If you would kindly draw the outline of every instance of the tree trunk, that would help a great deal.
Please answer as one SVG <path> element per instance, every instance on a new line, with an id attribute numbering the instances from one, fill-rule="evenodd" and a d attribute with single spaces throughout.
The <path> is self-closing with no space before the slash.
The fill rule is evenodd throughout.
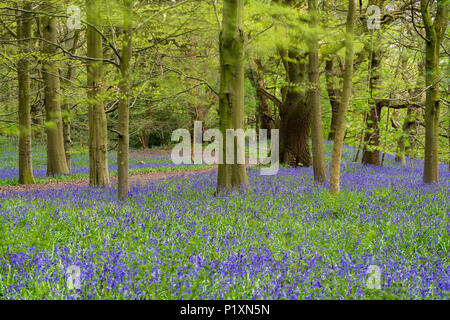
<path id="1" fill-rule="evenodd" d="M 221 158 L 224 162 L 218 166 L 218 180 L 217 184 L 218 192 L 227 191 L 234 189 L 239 189 L 248 185 L 248 181 L 245 164 L 237 164 L 237 139 L 234 137 L 234 160 L 233 164 L 226 164 L 226 129 L 244 129 L 244 34 L 243 29 L 244 7 L 244 0 L 224 0 L 222 29 L 220 35 L 220 81 L 219 104 L 220 129 L 224 138 Z"/>
<path id="2" fill-rule="evenodd" d="M 406 155 L 408 154 L 412 161 L 415 151 L 415 139 L 418 123 L 418 113 L 419 109 L 417 109 L 413 106 L 408 106 L 407 110 L 407 114 L 403 121 L 402 130 L 402 136 L 398 140 L 398 146 L 395 161 L 401 163 L 402 166 L 406 166 Z M 409 89 L 409 95 L 411 100 L 418 104 L 423 104 L 422 94 L 424 87 L 424 81 L 422 77 L 424 72 L 424 63 L 418 63 L 418 76 L 415 89 Z M 402 62 L 402 68 L 406 70 L 407 66 L 407 58 L 404 58 Z M 399 123 L 394 118 L 392 122 L 395 129 L 400 127 Z M 407 148 L 405 141 L 409 138 L 409 148 Z M 398 110 L 395 110 L 394 117 L 398 117 Z M 409 80 L 405 77 L 403 77 L 404 82 Z"/>
<path id="3" fill-rule="evenodd" d="M 309 146 L 310 112 L 306 102 L 306 94 L 302 90 L 305 84 L 307 69 L 304 60 L 297 51 L 289 49 L 286 54 L 282 54 L 288 85 L 283 88 L 283 101 L 280 107 L 280 162 L 292 167 L 303 166 L 309 167 L 311 164 L 311 156 Z"/>
<path id="4" fill-rule="evenodd" d="M 30 40 L 21 40 L 31 38 L 32 20 L 32 16 L 30 12 L 17 12 L 17 32 L 18 44 L 20 48 L 21 54 L 17 67 L 18 77 L 18 99 L 19 135 L 19 184 L 35 184 L 32 168 L 31 128 L 30 97 L 30 71 L 29 54 L 31 50 L 30 45 Z M 23 10 L 32 11 L 32 4 L 27 1 L 23 1 Z"/>
<path id="5" fill-rule="evenodd" d="M 311 109 L 312 122 L 311 126 L 312 144 L 314 179 L 319 182 L 325 182 L 327 179 L 327 172 L 325 163 L 323 139 L 321 102 L 320 87 L 319 58 L 318 52 L 319 46 L 317 37 L 315 37 L 310 40 L 309 65 L 308 69 L 309 85 L 308 99 L 309 104 L 308 108 Z M 308 10 L 311 16 L 311 27 L 313 28 L 317 27 L 317 0 L 308 0 Z"/>
<path id="6" fill-rule="evenodd" d="M 334 74 L 333 67 L 333 62 L 332 57 L 326 60 L 325 70 L 327 89 L 328 94 L 330 102 L 332 115 L 329 135 L 328 136 L 328 141 L 334 141 L 336 126 L 337 117 L 339 109 L 339 103 L 341 95 L 340 90 L 336 88 L 336 78 Z"/>
<path id="7" fill-rule="evenodd" d="M 66 98 L 62 106 L 63 114 L 63 133 L 64 145 L 66 161 L 69 171 L 71 170 L 71 150 L 72 146 L 71 129 L 71 109 L 72 105 L 67 97 Z M 73 54 L 77 53 L 76 52 L 76 48 L 78 43 L 79 35 L 79 31 L 74 31 L 69 33 L 69 38 L 66 42 L 66 49 Z M 73 64 L 69 61 L 67 65 L 67 71 L 65 76 L 62 80 L 66 87 L 71 87 L 71 82 L 75 76 L 75 68 Z"/>
<path id="8" fill-rule="evenodd" d="M 64 146 L 62 117 L 60 101 L 61 102 L 59 74 L 59 70 L 57 63 L 54 57 L 57 53 L 57 47 L 51 43 L 57 43 L 57 32 L 56 19 L 49 16 L 43 16 L 42 20 L 43 36 L 43 50 L 44 58 L 42 72 L 45 87 L 44 94 L 46 121 L 47 145 L 47 176 L 66 175 L 70 173 L 66 162 Z M 44 6 L 48 12 L 53 12 L 52 4 Z"/>
<path id="9" fill-rule="evenodd" d="M 32 132 L 32 140 L 35 142 L 40 142 L 44 147 L 46 138 L 45 125 L 45 112 L 44 91 L 43 93 L 41 82 L 34 81 L 30 83 L 30 88 L 31 92 L 36 92 L 36 98 L 30 106 L 31 110 L 31 125 L 33 129 Z M 42 26 L 41 19 L 35 19 L 36 26 L 33 31 L 31 35 L 38 39 L 43 38 L 42 30 Z M 41 63 L 35 67 L 36 73 L 36 77 L 43 80 L 42 71 L 42 63 Z M 32 40 L 31 48 L 35 44 Z"/>
<path id="10" fill-rule="evenodd" d="M 102 48 L 102 36 L 94 29 L 100 27 L 100 9 L 101 0 L 86 0 L 87 18 L 88 25 L 87 28 L 87 55 L 90 59 L 87 63 L 87 80 L 89 107 L 88 106 L 89 122 L 89 149 L 90 171 L 90 186 L 104 186 L 109 185 L 109 179 L 107 145 L 107 123 L 103 103 L 101 96 L 102 66 L 103 53 Z"/>
<path id="11" fill-rule="evenodd" d="M 330 174 L 330 186 L 333 194 L 338 194 L 340 191 L 340 168 L 346 123 L 346 117 L 351 95 L 352 88 L 353 66 L 354 49 L 353 40 L 354 27 L 356 18 L 355 11 L 355 0 L 349 0 L 349 4 L 346 28 L 346 41 L 345 39 L 346 46 L 345 67 L 342 97 L 340 108 L 337 119 L 335 138 L 333 146 L 332 160 Z"/>
<path id="12" fill-rule="evenodd" d="M 368 113 L 366 124 L 367 127 L 365 131 L 363 152 L 362 159 L 362 163 L 365 165 L 369 164 L 380 166 L 380 153 L 379 149 L 380 145 L 380 132 L 379 123 L 381 119 L 381 113 L 382 109 L 381 105 L 374 101 L 373 96 L 378 97 L 377 89 L 379 88 L 381 80 L 381 60 L 382 54 L 381 50 L 378 50 L 371 48 L 370 57 L 371 61 L 369 71 L 370 78 L 369 79 L 369 85 L 371 109 Z"/>
<path id="13" fill-rule="evenodd" d="M 129 92 L 129 83 L 130 81 L 129 68 L 131 56 L 131 32 L 130 27 L 132 19 L 132 0 L 124 0 L 123 40 L 122 52 L 120 62 L 121 80 L 119 85 L 120 89 L 120 99 L 118 107 L 118 129 L 119 133 L 117 158 L 118 168 L 118 197 L 127 197 L 129 190 L 129 102 L 128 98 Z"/>
<path id="14" fill-rule="evenodd" d="M 380 153 L 379 149 L 380 141 L 380 132 L 379 123 L 381 119 L 381 114 L 382 108 L 380 104 L 375 103 L 375 105 L 370 109 L 366 123 L 367 127 L 365 131 L 364 142 L 364 146 L 362 158 L 362 163 L 365 165 L 369 164 L 380 166 Z"/>
<path id="15" fill-rule="evenodd" d="M 397 140 L 398 142 L 397 149 L 395 155 L 395 162 L 399 163 L 403 166 L 406 166 L 406 160 L 405 156 L 406 148 L 404 137 L 402 136 Z M 394 113 L 392 118 L 391 119 L 392 126 L 393 126 L 395 131 L 397 131 L 400 127 L 400 123 L 398 122 L 399 110 L 394 110 Z M 404 122 L 403 126 L 404 128 L 405 124 L 407 118 L 405 118 L 405 122 Z M 402 135 L 405 133 L 403 132 L 402 131 Z"/>
<path id="16" fill-rule="evenodd" d="M 408 107 L 407 114 L 402 127 L 403 132 L 407 134 L 409 139 L 410 143 L 408 154 L 411 159 L 414 155 L 414 138 L 417 126 L 417 119 L 416 110 L 412 107 Z M 400 160 L 401 164 L 406 166 L 405 154 L 406 156 L 407 150 L 405 143 L 405 138 L 401 137 L 399 142 L 399 146 L 400 152 L 402 156 Z"/>
<path id="17" fill-rule="evenodd" d="M 257 58 L 251 65 L 248 77 L 252 84 L 256 90 L 257 99 L 259 103 L 257 109 L 257 125 L 259 129 L 263 129 L 267 130 L 267 136 L 270 137 L 270 132 L 274 127 L 274 121 L 271 109 L 269 104 L 269 100 L 264 93 L 266 89 L 264 79 L 264 68 L 261 59 Z"/>
<path id="18" fill-rule="evenodd" d="M 439 183 L 438 164 L 439 124 L 440 108 L 439 69 L 440 44 L 448 22 L 448 8 L 445 0 L 437 0 L 437 9 L 435 18 L 433 22 L 430 16 L 430 1 L 424 0 L 420 0 L 421 11 L 426 33 L 426 42 L 425 86 L 430 89 L 426 91 L 425 114 L 425 125 L 426 129 L 425 138 L 425 151 L 423 181 L 426 183 Z"/>

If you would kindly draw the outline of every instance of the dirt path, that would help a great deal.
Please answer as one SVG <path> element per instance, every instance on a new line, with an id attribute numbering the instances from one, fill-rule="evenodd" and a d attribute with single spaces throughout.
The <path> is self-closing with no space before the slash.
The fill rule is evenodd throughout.
<path id="1" fill-rule="evenodd" d="M 171 149 L 169 148 L 154 148 L 152 149 L 146 149 L 130 150 L 130 157 L 157 157 L 170 156 L 171 154 Z"/>
<path id="2" fill-rule="evenodd" d="M 204 168 L 206 169 L 167 171 L 158 172 L 136 173 L 129 176 L 130 184 L 144 184 L 146 183 L 172 179 L 195 175 L 201 173 L 212 172 L 218 170 L 215 168 Z M 89 178 L 80 179 L 63 181 L 52 181 L 30 185 L 6 186 L 0 186 L 0 195 L 26 191 L 42 191 L 52 189 L 59 189 L 67 187 L 80 186 L 88 186 L 89 182 Z M 110 177 L 111 185 L 117 184 L 117 177 Z"/>
<path id="3" fill-rule="evenodd" d="M 179 178 L 188 176 L 192 176 L 200 173 L 204 173 L 216 171 L 218 168 L 207 168 L 203 169 L 179 170 L 152 172 L 139 172 L 130 175 L 129 180 L 130 184 L 142 184 L 159 181 Z M 89 178 L 84 178 L 82 179 L 78 179 L 63 181 L 51 181 L 30 185 L 4 186 L 0 186 L 0 196 L 2 195 L 27 191 L 43 191 L 53 189 L 61 189 L 61 188 L 78 186 L 80 187 L 89 185 Z M 166 156 L 170 155 L 171 149 L 158 148 L 156 149 L 134 150 L 130 152 L 130 156 L 137 157 L 153 157 Z M 111 186 L 117 185 L 117 177 L 110 177 Z M 249 158 L 246 159 L 247 166 L 255 166 L 249 164 Z"/>

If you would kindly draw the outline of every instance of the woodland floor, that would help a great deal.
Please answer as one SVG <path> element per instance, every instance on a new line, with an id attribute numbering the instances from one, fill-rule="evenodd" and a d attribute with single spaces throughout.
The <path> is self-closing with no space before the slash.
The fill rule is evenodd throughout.
<path id="1" fill-rule="evenodd" d="M 296 168 L 282 167 L 276 175 L 264 176 L 257 170 L 247 170 L 249 184 L 247 192 L 213 196 L 217 178 L 212 165 L 194 166 L 172 164 L 169 153 L 156 150 L 131 152 L 130 167 L 141 174 L 131 175 L 130 196 L 126 199 L 118 199 L 114 171 L 117 167 L 115 153 L 108 155 L 112 186 L 105 188 L 87 188 L 89 159 L 85 149 L 73 155 L 72 164 L 74 173 L 63 182 L 46 184 L 46 150 L 35 145 L 34 154 L 35 177 L 42 183 L 30 187 L 0 187 L 0 299 L 35 300 L 100 299 L 173 299 L 226 299 L 406 299 L 411 300 L 434 299 L 450 300 L 449 234 L 450 176 L 447 164 L 440 164 L 440 185 L 423 184 L 423 160 L 414 159 L 414 169 L 395 163 L 395 156 L 387 154 L 384 167 L 367 166 L 352 162 L 356 149 L 344 145 L 341 172 L 341 195 L 330 195 L 328 184 L 314 184 L 312 168 Z M 17 151 L 11 144 L 0 149 L 3 162 L 0 172 L 9 182 L 16 175 Z M 68 285 L 68 271 L 74 267 L 80 268 L 79 286 L 76 290 Z M 324 144 L 326 163 L 331 163 L 332 142 Z M 379 289 L 373 289 L 370 285 L 375 268 L 378 273 Z"/>
<path id="2" fill-rule="evenodd" d="M 130 174 L 129 180 L 130 184 L 142 184 L 164 180 L 174 179 L 192 176 L 197 174 L 210 172 L 218 170 L 216 168 L 207 168 L 203 169 L 177 170 L 168 171 L 146 172 L 139 172 Z M 51 181 L 29 185 L 0 186 L 0 195 L 4 194 L 28 191 L 40 191 L 54 189 L 59 189 L 76 186 L 86 186 L 90 183 L 88 178 L 81 179 L 77 179 L 60 181 Z M 130 151 L 130 157 L 145 157 L 166 156 L 170 156 L 171 149 L 162 148 L 160 149 L 146 149 Z M 117 184 L 117 177 L 111 175 L 110 180 L 111 185 Z M 249 158 L 247 158 L 245 162 L 249 163 Z"/>
<path id="3" fill-rule="evenodd" d="M 215 171 L 217 168 L 206 168 L 208 169 L 184 170 L 174 171 L 138 173 L 130 175 L 129 180 L 130 184 L 141 184 L 163 180 L 185 177 L 207 172 Z M 30 185 L 8 186 L 0 186 L 0 195 L 10 193 L 28 191 L 46 190 L 53 189 L 58 189 L 75 186 L 87 186 L 89 183 L 89 179 L 85 178 L 81 179 L 62 181 L 52 181 Z M 117 177 L 110 177 L 111 186 L 117 183 Z"/>

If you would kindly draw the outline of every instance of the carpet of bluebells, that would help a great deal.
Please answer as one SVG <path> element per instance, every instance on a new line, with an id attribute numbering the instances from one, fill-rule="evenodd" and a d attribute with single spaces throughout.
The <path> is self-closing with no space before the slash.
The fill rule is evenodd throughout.
<path id="1" fill-rule="evenodd" d="M 250 184 L 248 192 L 214 197 L 215 173 L 206 173 L 188 178 L 132 186 L 129 200 L 118 200 L 116 188 L 98 189 L 86 187 L 69 187 L 65 189 L 16 193 L 0 197 L 0 299 L 450 299 L 450 271 L 449 260 L 450 238 L 450 177 L 447 166 L 440 167 L 440 186 L 422 184 L 422 163 L 416 159 L 414 169 L 399 167 L 388 154 L 385 167 L 362 166 L 350 162 L 355 150 L 346 147 L 342 172 L 342 193 L 336 197 L 328 193 L 328 186 L 313 183 L 311 168 L 281 168 L 276 176 L 260 176 L 257 169 L 248 169 Z M 370 289 L 367 285 L 369 266 L 378 266 L 381 271 L 381 289 Z M 67 282 L 67 268 L 78 265 L 81 272 L 79 289 L 69 289 Z"/>

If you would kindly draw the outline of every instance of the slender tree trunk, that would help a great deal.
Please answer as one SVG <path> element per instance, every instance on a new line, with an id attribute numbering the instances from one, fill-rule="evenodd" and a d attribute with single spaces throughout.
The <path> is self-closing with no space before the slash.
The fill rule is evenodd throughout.
<path id="1" fill-rule="evenodd" d="M 423 181 L 426 183 L 439 183 L 438 164 L 439 124 L 440 108 L 439 69 L 440 44 L 448 22 L 448 7 L 445 0 L 437 0 L 437 9 L 435 18 L 433 22 L 430 16 L 430 7 L 432 3 L 427 0 L 420 0 L 421 11 L 426 33 L 426 64 L 425 81 L 426 88 L 430 88 L 426 91 L 425 114 L 425 125 L 426 129 L 425 138 L 425 151 Z"/>
<path id="2" fill-rule="evenodd" d="M 34 81 L 30 83 L 30 88 L 31 92 L 37 92 L 36 97 L 30 107 L 31 109 L 32 136 L 32 140 L 36 142 L 40 141 L 42 146 L 45 146 L 46 135 L 45 128 L 45 112 L 44 91 L 43 93 L 41 82 Z M 33 36 L 38 39 L 43 38 L 42 27 L 41 19 L 35 19 L 36 27 L 34 28 L 31 36 Z M 42 69 L 42 62 L 33 69 L 36 70 L 36 77 L 43 80 Z M 31 47 L 35 45 L 35 43 L 33 40 L 30 45 Z"/>
<path id="3" fill-rule="evenodd" d="M 447 103 L 447 121 L 448 125 L 447 127 L 448 145 L 447 152 L 448 170 L 450 173 L 450 104 Z M 450 75 L 450 59 L 447 59 L 446 76 Z M 445 96 L 447 101 L 449 100 L 448 96 L 450 88 L 450 87 L 447 83 L 447 86 L 445 92 Z"/>
<path id="4" fill-rule="evenodd" d="M 31 38 L 32 20 L 32 16 L 30 12 L 17 12 L 17 31 L 18 43 L 21 52 L 21 56 L 17 66 L 18 76 L 18 98 L 19 134 L 19 184 L 35 184 L 32 168 L 31 128 L 30 97 L 30 71 L 29 54 L 31 50 L 30 45 L 30 40 L 22 40 Z M 32 11 L 32 4 L 28 1 L 22 1 L 23 10 Z"/>
<path id="5" fill-rule="evenodd" d="M 390 109 L 388 105 L 388 109 L 386 117 L 386 136 L 389 132 L 389 128 L 391 127 L 389 127 L 390 117 Z M 381 162 L 381 166 L 384 166 L 385 156 L 386 155 L 386 151 L 384 151 L 382 155 Z"/>
<path id="6" fill-rule="evenodd" d="M 54 58 L 57 52 L 57 47 L 51 43 L 57 43 L 57 32 L 56 19 L 45 15 L 42 19 L 43 36 L 45 41 L 43 41 L 43 48 L 44 58 L 42 71 L 45 88 L 44 93 L 46 120 L 47 146 L 47 176 L 64 175 L 70 174 L 67 164 L 65 156 L 61 107 L 61 101 L 59 75 L 59 70 L 57 62 Z M 48 12 L 53 12 L 53 6 L 51 4 L 44 6 Z"/>
<path id="7" fill-rule="evenodd" d="M 69 171 L 71 170 L 71 151 L 72 147 L 71 128 L 71 109 L 72 105 L 67 97 L 66 98 L 62 106 L 63 116 L 63 133 L 64 145 L 66 161 Z M 79 31 L 74 31 L 69 33 L 69 38 L 66 42 L 66 49 L 73 54 L 77 53 L 76 52 L 76 48 L 78 44 L 79 35 Z M 71 82 L 75 76 L 75 68 L 73 64 L 69 61 L 67 65 L 67 70 L 65 76 L 61 81 L 65 86 L 67 88 L 71 86 Z"/>
<path id="8" fill-rule="evenodd" d="M 405 138 L 402 137 L 401 146 L 402 151 L 403 155 L 402 164 L 406 164 L 404 159 L 406 154 L 406 152 L 411 159 L 414 155 L 415 144 L 414 139 L 415 133 L 417 129 L 417 112 L 414 108 L 410 107 L 409 107 L 407 111 L 407 115 L 405 119 L 403 124 L 402 129 L 407 135 L 410 143 L 409 144 L 408 153 L 405 144 Z M 399 145 L 400 147 L 400 142 Z"/>
<path id="9" fill-rule="evenodd" d="M 328 141 L 333 141 L 335 136 L 336 125 L 337 117 L 339 110 L 339 103 L 341 95 L 340 90 L 336 88 L 336 78 L 334 74 L 333 67 L 333 61 L 331 57 L 326 60 L 325 70 L 327 90 L 331 106 L 332 117 L 331 120 L 330 131 L 328 137 Z"/>
<path id="10" fill-rule="evenodd" d="M 87 81 L 89 105 L 89 148 L 90 170 L 90 185 L 95 186 L 104 186 L 109 185 L 108 157 L 107 150 L 107 123 L 103 103 L 101 96 L 102 66 L 103 53 L 102 48 L 102 36 L 96 31 L 95 27 L 100 28 L 100 16 L 101 4 L 100 0 L 86 0 L 87 18 L 88 25 L 87 28 L 87 55 L 90 59 L 87 63 Z"/>
<path id="11" fill-rule="evenodd" d="M 194 136 L 194 125 L 196 121 L 202 121 L 205 119 L 205 115 L 199 102 L 201 101 L 200 92 L 200 87 L 193 88 L 189 93 L 191 95 L 188 108 L 191 122 L 190 120 L 189 130 L 192 138 Z M 197 52 L 196 41 L 192 35 L 190 35 L 187 40 L 187 43 L 183 47 L 186 51 L 186 56 L 192 60 L 186 65 L 187 74 L 196 74 L 198 65 L 197 56 Z M 201 136 L 191 140 L 191 161 L 194 161 L 194 147 L 195 141 L 203 136 L 203 132 L 197 133 Z M 199 84 L 198 80 L 192 80 L 188 82 L 193 85 Z"/>
<path id="12" fill-rule="evenodd" d="M 261 91 L 265 89 L 264 70 L 261 59 L 255 59 L 255 63 L 257 67 L 257 93 L 260 104 L 258 109 L 258 113 L 260 118 L 260 129 L 264 129 L 267 130 L 267 135 L 270 139 L 270 134 L 272 129 L 274 129 L 274 125 L 273 113 L 267 98 Z"/>
<path id="13" fill-rule="evenodd" d="M 395 160 L 396 162 L 401 164 L 403 167 L 406 166 L 406 161 L 405 154 L 406 148 L 405 141 L 403 136 L 399 137 L 398 139 L 398 143 L 396 152 L 395 156 Z M 392 118 L 391 119 L 392 126 L 393 126 L 395 131 L 397 131 L 401 127 L 399 122 L 398 121 L 399 111 L 394 109 L 394 113 Z M 402 132 L 402 136 L 405 133 L 403 132 Z"/>
<path id="14" fill-rule="evenodd" d="M 309 90 L 308 94 L 309 98 L 309 107 L 311 110 L 312 122 L 311 126 L 314 179 L 319 182 L 325 182 L 327 179 L 327 172 L 325 163 L 323 139 L 321 102 L 320 89 L 319 57 L 318 52 L 319 48 L 317 36 L 310 40 L 309 57 L 309 66 L 308 70 L 309 82 Z M 311 16 L 311 24 L 312 28 L 317 27 L 317 0 L 308 0 L 308 10 Z"/>
<path id="15" fill-rule="evenodd" d="M 340 169 L 346 122 L 346 117 L 351 95 L 352 88 L 353 66 L 354 49 L 353 40 L 353 36 L 356 16 L 355 13 L 355 0 L 349 0 L 349 4 L 346 28 L 346 47 L 345 66 L 344 79 L 341 104 L 337 120 L 335 138 L 333 146 L 332 160 L 330 174 L 330 186 L 333 194 L 338 194 L 340 191 Z"/>
<path id="16" fill-rule="evenodd" d="M 244 0 L 224 0 L 222 29 L 220 35 L 220 81 L 219 104 L 220 129 L 224 138 L 223 149 L 221 150 L 223 163 L 218 165 L 218 192 L 239 189 L 248 185 L 248 181 L 245 164 L 237 164 L 237 139 L 234 139 L 234 164 L 226 164 L 226 129 L 244 129 L 244 34 L 243 29 L 244 7 Z"/>
<path id="17" fill-rule="evenodd" d="M 62 110 L 64 111 L 63 122 L 63 135 L 65 154 L 66 161 L 69 172 L 71 171 L 71 152 L 72 148 L 71 129 L 71 120 L 69 115 L 71 110 L 70 105 L 67 101 L 63 106 Z"/>
<path id="18" fill-rule="evenodd" d="M 131 56 L 131 34 L 132 10 L 133 0 L 124 0 L 124 13 L 123 36 L 123 42 L 121 59 L 120 64 L 121 76 L 122 78 L 120 84 L 120 99 L 118 109 L 118 115 L 119 133 L 117 161 L 118 165 L 118 193 L 119 197 L 127 197 L 129 190 L 129 102 L 128 98 L 129 92 L 129 85 L 130 79 L 129 68 Z"/>
<path id="19" fill-rule="evenodd" d="M 363 118 L 363 127 L 361 131 L 360 136 L 359 142 L 357 147 L 357 151 L 354 158 L 353 162 L 356 163 L 358 162 L 363 145 L 365 133 L 365 130 L 367 118 L 368 113 L 366 111 Z"/>

